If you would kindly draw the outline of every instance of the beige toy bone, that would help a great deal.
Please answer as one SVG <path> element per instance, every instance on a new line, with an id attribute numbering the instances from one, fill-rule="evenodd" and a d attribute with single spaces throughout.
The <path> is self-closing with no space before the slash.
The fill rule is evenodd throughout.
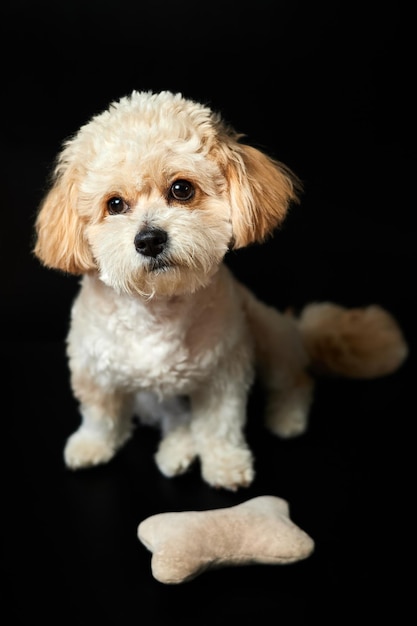
<path id="1" fill-rule="evenodd" d="M 233 507 L 202 511 L 169 512 L 154 515 L 142 521 L 138 527 L 138 538 L 152 554 L 151 567 L 154 578 L 163 583 L 174 584 L 189 581 L 208 569 L 232 565 L 269 564 L 288 564 L 308 557 L 314 549 L 314 543 L 310 536 L 303 531 L 290 520 L 288 502 L 282 499 L 274 496 L 259 496 Z"/>

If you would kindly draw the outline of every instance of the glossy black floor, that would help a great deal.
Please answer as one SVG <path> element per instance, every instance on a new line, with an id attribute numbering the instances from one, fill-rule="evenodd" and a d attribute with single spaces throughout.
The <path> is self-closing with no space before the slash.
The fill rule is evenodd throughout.
<path id="1" fill-rule="evenodd" d="M 376 623 L 383 617 L 405 624 L 407 563 L 411 555 L 410 502 L 415 369 L 415 147 L 410 19 L 402 6 L 361 3 L 256 3 L 256 7 L 214 2 L 197 10 L 192 2 L 131 3 L 123 2 L 3 3 L 3 24 L 12 36 L 4 51 L 4 79 L 2 216 L 1 220 L 2 424 L 3 611 L 7 624 L 133 625 L 273 623 L 286 625 Z M 330 300 L 351 306 L 379 303 L 396 316 L 410 345 L 410 358 L 396 374 L 376 381 L 318 380 L 309 431 L 297 439 L 281 442 L 262 426 L 263 397 L 256 385 L 249 400 L 247 435 L 256 457 L 256 479 L 251 487 L 234 493 L 212 489 L 201 480 L 198 465 L 182 477 L 167 479 L 159 473 L 153 460 L 159 433 L 143 426 L 109 465 L 75 473 L 64 468 L 62 452 L 66 438 L 78 425 L 77 407 L 70 391 L 64 344 L 70 306 L 78 280 L 42 269 L 31 254 L 34 216 L 61 141 L 110 101 L 134 89 L 170 89 L 211 103 L 252 141 L 292 167 L 305 182 L 304 202 L 292 211 L 283 229 L 264 245 L 235 253 L 226 262 L 262 299 L 277 307 L 300 306 L 313 300 Z M 265 493 L 287 498 L 293 520 L 315 540 L 315 552 L 306 560 L 291 565 L 236 567 L 207 572 L 190 582 L 171 587 L 152 578 L 149 553 L 136 537 L 138 523 L 155 512 L 225 508 Z"/>

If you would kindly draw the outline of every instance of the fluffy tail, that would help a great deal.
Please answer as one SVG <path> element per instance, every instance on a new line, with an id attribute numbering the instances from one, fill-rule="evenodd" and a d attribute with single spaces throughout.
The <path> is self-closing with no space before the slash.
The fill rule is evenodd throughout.
<path id="1" fill-rule="evenodd" d="M 360 308 L 349 309 L 332 303 L 311 303 L 303 309 L 297 321 L 300 332 L 310 360 L 310 369 L 314 374 L 340 376 L 353 378 L 368 379 L 384 376 L 392 373 L 402 365 L 408 355 L 408 346 L 396 321 L 386 310 L 376 305 Z"/>

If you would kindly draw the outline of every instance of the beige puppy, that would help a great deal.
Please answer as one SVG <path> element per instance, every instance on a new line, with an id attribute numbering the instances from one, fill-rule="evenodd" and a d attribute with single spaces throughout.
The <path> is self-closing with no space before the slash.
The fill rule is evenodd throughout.
<path id="1" fill-rule="evenodd" d="M 233 490 L 250 484 L 254 477 L 254 460 L 244 434 L 248 393 L 257 372 L 267 395 L 266 422 L 271 431 L 285 438 L 305 432 L 313 389 L 312 371 L 359 377 L 380 376 L 394 371 L 406 357 L 407 347 L 395 321 L 379 306 L 350 311 L 329 303 L 308 305 L 299 319 L 284 315 L 260 302 L 234 278 L 223 261 L 227 251 L 261 241 L 283 221 L 290 203 L 298 201 L 301 184 L 287 167 L 241 141 L 241 137 L 208 107 L 172 93 L 134 92 L 92 119 L 65 143 L 58 158 L 51 187 L 37 216 L 35 254 L 46 266 L 82 276 L 80 292 L 73 306 L 67 345 L 72 388 L 80 406 L 82 421 L 78 430 L 68 438 L 64 453 L 67 466 L 76 469 L 107 462 L 131 435 L 134 415 L 161 426 L 162 438 L 155 458 L 164 476 L 181 475 L 198 457 L 203 478 L 212 486 Z"/>

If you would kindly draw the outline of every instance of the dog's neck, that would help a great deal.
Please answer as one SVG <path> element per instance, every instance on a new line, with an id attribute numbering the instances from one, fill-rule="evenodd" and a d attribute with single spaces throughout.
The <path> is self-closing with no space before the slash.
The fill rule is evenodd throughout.
<path id="1" fill-rule="evenodd" d="M 147 319 L 152 319 L 161 321 L 176 318 L 183 318 L 184 325 L 192 324 L 196 317 L 200 317 L 204 311 L 209 310 L 224 309 L 229 299 L 227 293 L 231 287 L 231 274 L 228 268 L 223 263 L 207 284 L 192 292 L 187 292 L 176 295 L 160 295 L 156 294 L 149 298 L 136 294 L 125 294 L 116 292 L 102 281 L 97 273 L 86 274 L 82 279 L 82 290 L 89 292 L 89 298 L 93 297 L 96 301 L 96 307 L 110 315 L 117 309 L 128 311 L 130 307 L 132 312 L 140 310 Z"/>

